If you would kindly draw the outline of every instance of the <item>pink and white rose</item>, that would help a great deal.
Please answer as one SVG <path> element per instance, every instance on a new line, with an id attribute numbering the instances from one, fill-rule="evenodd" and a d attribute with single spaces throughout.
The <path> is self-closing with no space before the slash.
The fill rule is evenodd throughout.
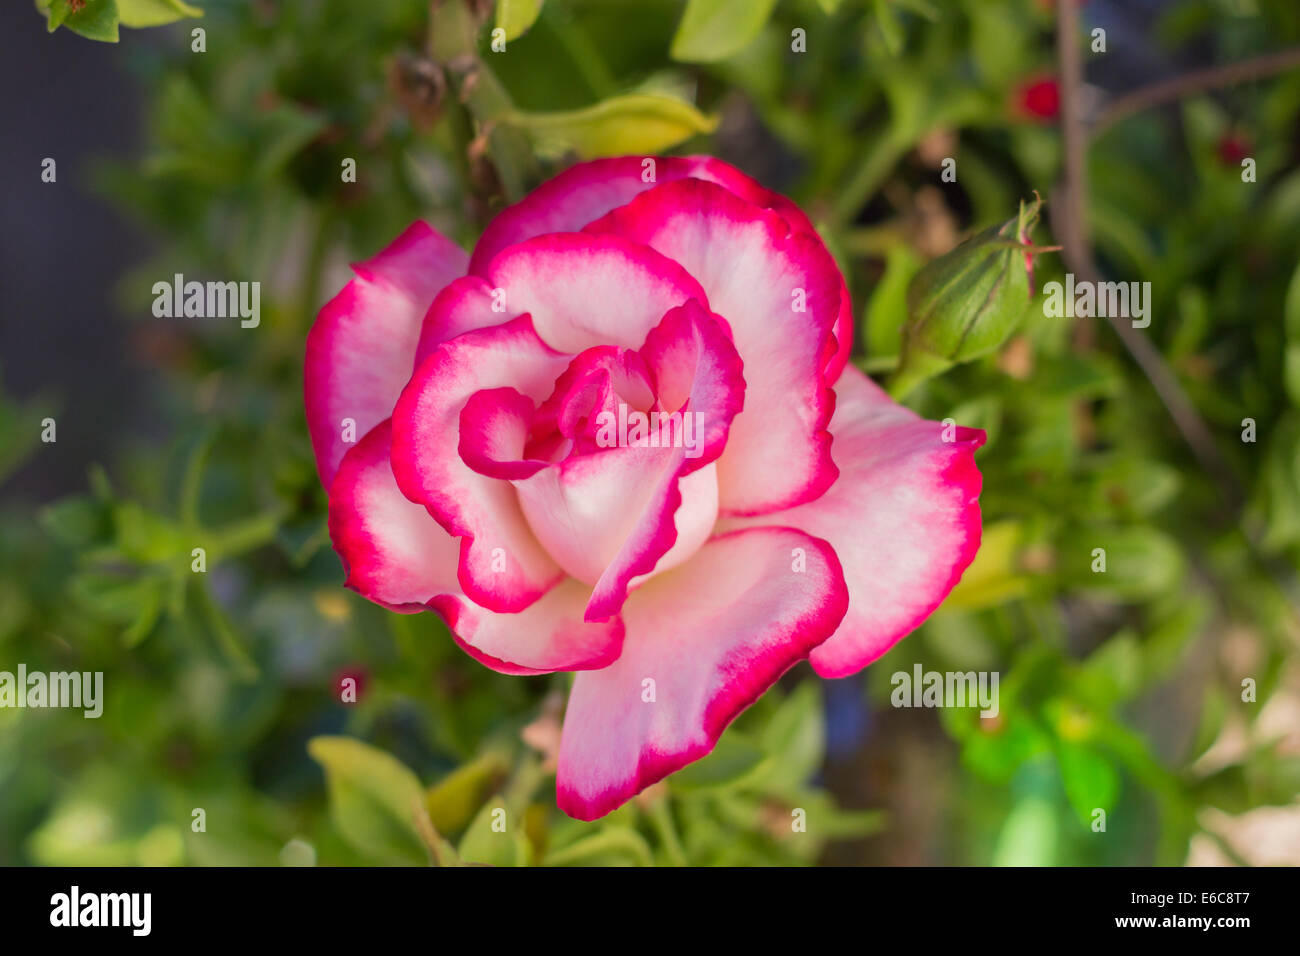
<path id="1" fill-rule="evenodd" d="M 926 421 L 891 400 L 848 361 L 854 317 L 844 279 L 806 216 L 791 202 L 714 158 L 623 158 L 575 165 L 496 217 L 470 254 L 419 221 L 377 256 L 354 267 L 355 277 L 320 313 L 307 341 L 305 388 L 307 418 L 322 480 L 329 491 L 329 534 L 346 568 L 348 587 L 395 612 L 437 611 L 467 654 L 511 675 L 575 671 L 559 752 L 557 790 L 560 808 L 580 819 L 600 817 L 664 776 L 710 752 L 725 727 L 794 663 L 807 657 L 821 676 L 842 677 L 859 671 L 919 625 L 951 590 L 979 546 L 981 477 L 973 459 L 984 432 Z M 608 427 L 629 420 L 668 423 L 657 429 Z"/>

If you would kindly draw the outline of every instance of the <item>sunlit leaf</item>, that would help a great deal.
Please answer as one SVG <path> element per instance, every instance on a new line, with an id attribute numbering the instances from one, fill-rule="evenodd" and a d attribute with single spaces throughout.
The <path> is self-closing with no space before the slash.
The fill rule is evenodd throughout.
<path id="1" fill-rule="evenodd" d="M 777 0 L 689 0 L 672 41 L 670 52 L 674 59 L 693 62 L 710 62 L 724 59 L 739 51 L 755 39 L 769 18 Z"/>
<path id="2" fill-rule="evenodd" d="M 138 28 L 162 25 L 186 18 L 203 17 L 203 10 L 178 0 L 116 0 L 119 12 L 120 23 L 124 26 Z"/>
<path id="3" fill-rule="evenodd" d="M 667 149 L 697 134 L 710 133 L 716 128 L 717 120 L 706 116 L 689 103 L 673 98 L 650 94 L 628 94 L 609 99 L 590 107 L 572 111 L 537 113 L 514 111 L 504 116 L 504 121 L 522 129 L 529 135 L 539 153 L 556 156 L 572 151 L 582 159 L 630 154 L 650 154 Z"/>
<path id="4" fill-rule="evenodd" d="M 419 780 L 411 770 L 391 755 L 352 737 L 314 737 L 308 744 L 308 752 L 325 770 L 332 816 L 340 832 L 357 850 L 381 862 L 390 863 L 424 864 L 428 860 L 415 821 L 415 812 L 425 796 Z"/>
<path id="5" fill-rule="evenodd" d="M 505 31 L 505 39 L 509 41 L 521 36 L 534 24 L 541 12 L 543 0 L 497 0 L 495 19 L 495 26 Z"/>

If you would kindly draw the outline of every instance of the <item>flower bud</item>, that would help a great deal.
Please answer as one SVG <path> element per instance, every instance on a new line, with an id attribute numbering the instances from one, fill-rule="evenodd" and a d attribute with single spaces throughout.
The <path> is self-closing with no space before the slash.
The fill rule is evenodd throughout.
<path id="1" fill-rule="evenodd" d="M 1037 197 L 1031 204 L 1022 202 L 1018 216 L 969 238 L 948 253 L 930 262 L 912 278 L 907 295 L 908 320 L 904 328 L 900 363 L 888 389 L 897 398 L 919 383 L 956 363 L 969 361 L 997 349 L 1010 335 L 1022 319 L 1033 296 L 1033 258 L 1036 253 L 1052 250 L 1033 246 L 1029 235 L 1038 220 L 1042 200 Z"/>

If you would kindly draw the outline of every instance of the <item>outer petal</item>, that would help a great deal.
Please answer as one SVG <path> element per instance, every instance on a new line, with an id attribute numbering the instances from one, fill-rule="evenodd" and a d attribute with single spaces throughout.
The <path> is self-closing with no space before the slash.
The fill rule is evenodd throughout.
<path id="1" fill-rule="evenodd" d="M 396 398 L 411 374 L 422 320 L 437 291 L 467 270 L 468 257 L 464 251 L 422 221 L 417 221 L 376 257 L 352 267 L 357 276 L 322 309 L 308 336 L 304 376 L 306 414 L 322 482 L 328 487 L 349 445 L 342 440 L 344 418 L 355 421 L 355 434 L 363 435 L 390 415 Z"/>
<path id="2" fill-rule="evenodd" d="M 522 612 L 515 614 L 501 614 L 484 609 L 463 596 L 441 595 L 429 604 L 444 617 L 458 645 L 478 661 L 500 672 L 521 675 L 548 673 L 559 670 L 583 670 L 607 667 L 619 657 L 624 637 L 624 624 L 618 616 L 600 624 L 583 622 L 583 612 L 589 590 L 577 581 L 567 578 Z"/>
<path id="3" fill-rule="evenodd" d="M 519 202 L 500 212 L 481 237 L 471 258 L 470 273 L 484 276 L 489 262 L 501 250 L 514 243 L 545 233 L 575 231 L 655 186 L 691 177 L 720 185 L 750 204 L 773 211 L 787 222 L 790 229 L 823 244 L 811 221 L 791 200 L 763 186 L 733 166 L 709 156 L 667 157 L 632 156 L 597 160 L 576 165 L 543 184 Z M 830 383 L 838 378 L 851 352 L 854 326 L 850 296 L 841 276 L 839 315 L 835 329 L 836 348 L 827 355 L 826 377 Z M 653 175 L 648 182 L 647 160 L 653 160 Z"/>
<path id="4" fill-rule="evenodd" d="M 980 543 L 981 521 L 978 499 L 982 481 L 973 455 L 986 439 L 982 429 L 956 428 L 951 441 L 943 441 L 943 424 L 925 420 L 893 401 L 856 368 L 848 368 L 837 384 L 837 406 L 831 429 L 841 479 L 820 499 L 776 515 L 730 522 L 729 526 L 778 523 L 794 526 L 829 540 L 842 561 L 850 596 L 849 611 L 836 634 L 812 652 L 811 663 L 822 677 L 843 677 L 861 670 L 922 623 L 948 594 L 974 557 Z"/>
<path id="5" fill-rule="evenodd" d="M 420 612 L 431 598 L 444 591 L 458 591 L 456 572 L 460 545 L 420 506 L 401 495 L 390 467 L 391 421 L 386 419 L 370 431 L 345 455 L 329 490 L 329 532 L 335 548 L 346 567 L 346 585 L 371 600 L 402 612 Z"/>
<path id="6" fill-rule="evenodd" d="M 329 523 L 332 540 L 347 570 L 347 585 L 370 599 L 401 612 L 416 612 L 431 607 L 443 616 L 459 645 L 482 663 L 506 673 L 528 674 L 606 666 L 618 657 L 624 628 L 618 618 L 604 624 L 585 624 L 582 619 L 588 590 L 574 582 L 561 583 L 520 614 L 501 614 L 485 610 L 462 595 L 457 583 L 458 544 L 424 509 L 401 495 L 390 467 L 391 431 L 389 420 L 375 427 L 345 456 L 331 489 Z"/>
<path id="7" fill-rule="evenodd" d="M 461 458 L 459 451 L 460 416 L 470 397 L 481 390 L 510 387 L 535 402 L 547 396 L 556 377 L 568 363 L 566 357 L 549 349 L 536 335 L 527 314 L 500 326 L 476 329 L 441 344 L 418 367 L 393 410 L 393 470 L 403 494 L 426 507 L 449 533 L 462 537 L 458 579 L 464 592 L 478 604 L 495 611 L 518 612 L 559 582 L 563 573 L 534 537 L 520 509 L 515 491 L 508 481 L 475 473 Z"/>
<path id="8" fill-rule="evenodd" d="M 645 787 L 710 752 L 726 726 L 786 670 L 832 633 L 846 610 L 847 595 L 836 553 L 825 542 L 788 528 L 760 528 L 712 539 L 691 561 L 648 582 L 630 596 L 624 610 L 627 633 L 622 656 L 608 668 L 577 674 L 564 719 L 556 789 L 561 810 L 579 819 L 593 819 L 611 811 Z M 646 679 L 654 681 L 654 702 L 643 700 Z M 799 550 L 804 554 L 803 572 L 794 570 Z"/>
<path id="9" fill-rule="evenodd" d="M 833 394 L 824 377 L 829 340 L 839 314 L 842 277 L 820 242 L 791 232 L 782 217 L 751 205 L 715 184 L 687 178 L 652 190 L 586 227 L 590 232 L 619 234 L 652 247 L 680 263 L 703 285 L 712 309 L 728 321 L 746 373 L 746 409 L 734 420 L 726 450 L 718 464 L 721 509 L 734 514 L 763 514 L 817 498 L 836 478 L 827 426 L 833 410 Z"/>

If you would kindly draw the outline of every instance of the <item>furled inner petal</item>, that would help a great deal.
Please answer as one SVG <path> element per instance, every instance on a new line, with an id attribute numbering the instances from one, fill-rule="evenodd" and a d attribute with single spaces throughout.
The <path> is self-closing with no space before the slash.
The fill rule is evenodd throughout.
<path id="1" fill-rule="evenodd" d="M 744 201 L 719 186 L 696 179 L 683 179 L 643 193 L 631 202 L 585 228 L 594 233 L 619 235 L 649 245 L 683 265 L 705 287 L 711 309 L 726 318 L 744 365 L 747 384 L 745 410 L 736 419 L 718 468 L 721 508 L 732 514 L 763 514 L 817 498 L 836 477 L 827 428 L 833 409 L 833 394 L 824 376 L 830 338 L 839 314 L 842 279 L 834 263 L 819 242 L 791 231 L 783 218 Z"/>
<path id="2" fill-rule="evenodd" d="M 743 405 L 744 381 L 738 355 L 719 321 L 693 300 L 665 315 L 639 352 L 601 347 L 579 355 L 562 376 L 537 425 L 552 419 L 565 440 L 566 457 L 515 480 L 522 509 L 537 537 L 564 570 L 593 587 L 588 620 L 604 620 L 617 613 L 633 581 L 684 562 L 707 538 L 717 517 L 718 487 L 713 463 L 725 447 L 729 425 Z M 524 449 L 522 423 L 513 426 L 512 449 Z"/>
<path id="3" fill-rule="evenodd" d="M 449 533 L 462 537 L 459 579 L 463 591 L 484 608 L 506 612 L 522 610 L 560 581 L 563 572 L 536 539 L 522 513 L 513 487 L 506 481 L 475 472 L 461 457 L 458 436 L 462 411 L 475 392 L 508 386 L 535 403 L 549 394 L 555 378 L 568 362 L 566 357 L 548 348 L 537 336 L 526 314 L 503 325 L 473 330 L 438 345 L 418 367 L 393 411 L 393 470 L 404 495 L 425 506 Z"/>

